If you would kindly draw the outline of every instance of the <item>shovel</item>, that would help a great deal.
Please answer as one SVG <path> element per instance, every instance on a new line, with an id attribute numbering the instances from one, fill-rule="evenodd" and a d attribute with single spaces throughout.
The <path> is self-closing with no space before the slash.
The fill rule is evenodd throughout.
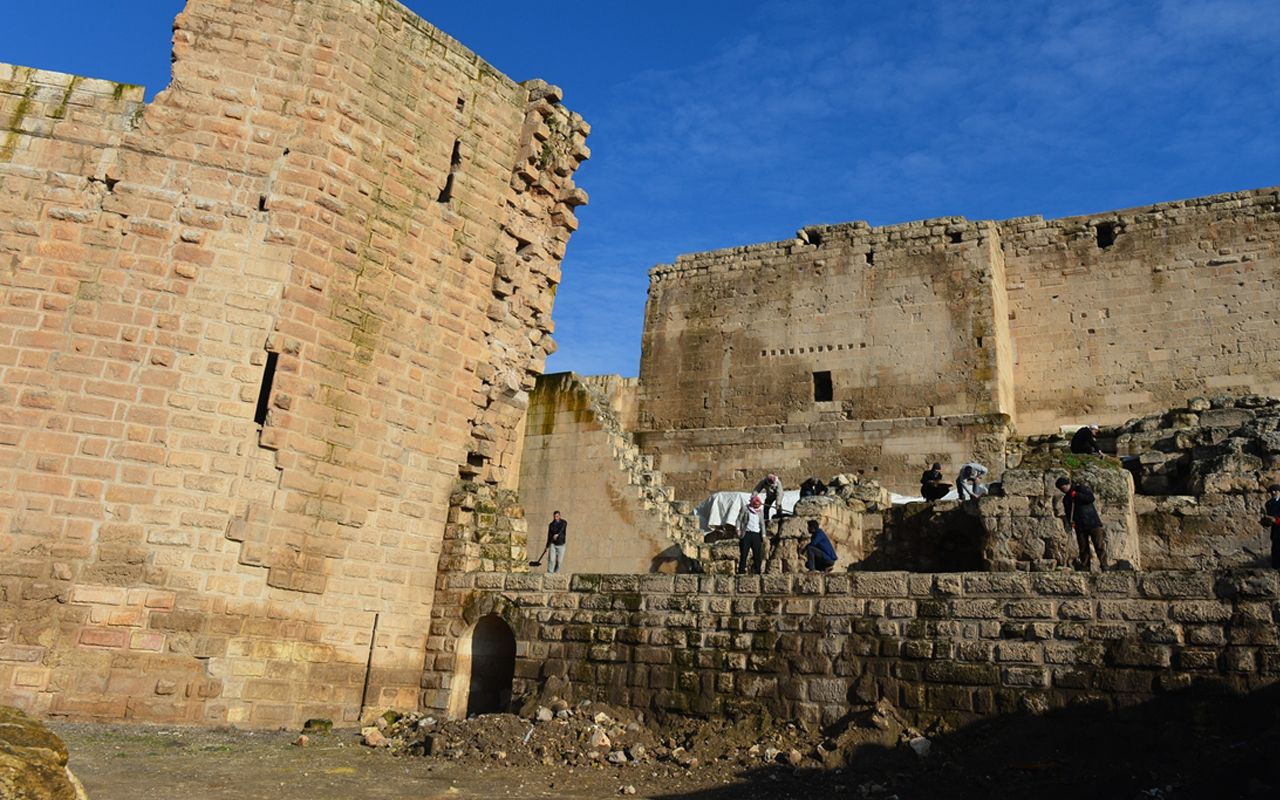
<path id="1" fill-rule="evenodd" d="M 534 567 L 541 566 L 542 560 L 546 555 L 549 549 L 549 545 L 547 545 L 542 552 L 542 554 L 537 558 L 539 559 L 528 562 L 530 567 Z"/>

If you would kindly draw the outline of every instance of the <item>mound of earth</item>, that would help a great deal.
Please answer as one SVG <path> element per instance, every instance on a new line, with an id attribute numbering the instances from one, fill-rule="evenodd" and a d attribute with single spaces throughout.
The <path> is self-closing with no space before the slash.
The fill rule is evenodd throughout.
<path id="1" fill-rule="evenodd" d="M 41 723 L 15 708 L 0 706 L 0 797 L 11 800 L 84 800 L 83 790 L 67 768 L 68 754 L 62 740 Z"/>
<path id="2" fill-rule="evenodd" d="M 722 768 L 732 771 L 771 764 L 800 768 L 833 769 L 843 767 L 860 748 L 870 745 L 885 749 L 905 745 L 921 755 L 927 754 L 929 742 L 907 724 L 886 700 L 853 714 L 824 733 L 810 733 L 792 724 L 774 721 L 766 716 L 748 716 L 736 720 L 668 718 L 661 721 L 637 711 L 586 701 L 573 705 L 559 698 L 549 698 L 545 705 L 530 705 L 524 714 L 488 714 L 457 721 L 441 721 L 423 714 L 385 714 L 363 732 L 365 744 L 388 747 L 394 752 L 466 763 L 501 763 L 513 766 L 646 766 L 655 774 Z"/>

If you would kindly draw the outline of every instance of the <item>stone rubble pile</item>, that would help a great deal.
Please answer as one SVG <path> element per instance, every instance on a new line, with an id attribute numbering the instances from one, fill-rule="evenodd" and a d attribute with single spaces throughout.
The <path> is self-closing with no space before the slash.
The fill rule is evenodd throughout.
<path id="1" fill-rule="evenodd" d="M 794 768 L 842 769 L 856 750 L 869 744 L 881 748 L 908 747 L 920 757 L 929 755 L 931 741 L 912 728 L 886 699 L 851 712 L 844 722 L 822 733 L 810 733 L 792 724 L 776 722 L 765 716 L 704 720 L 668 717 L 660 723 L 641 712 L 588 701 L 573 704 L 559 697 L 547 697 L 544 703 L 525 704 L 521 714 L 488 714 L 457 721 L 445 721 L 420 713 L 401 714 L 387 712 L 361 731 L 364 745 L 387 748 L 398 754 L 439 758 L 457 762 L 522 767 L 545 766 L 617 768 L 642 766 L 655 773 L 676 773 L 699 769 L 756 767 L 770 765 Z"/>

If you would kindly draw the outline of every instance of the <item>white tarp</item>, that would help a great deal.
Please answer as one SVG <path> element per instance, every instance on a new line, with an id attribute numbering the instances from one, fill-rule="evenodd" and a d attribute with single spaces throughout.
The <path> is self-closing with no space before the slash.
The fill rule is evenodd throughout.
<path id="1" fill-rule="evenodd" d="M 694 512 L 698 518 L 702 529 L 709 530 L 722 525 L 737 525 L 740 516 L 751 496 L 751 492 L 721 491 L 710 495 L 696 507 Z M 792 513 L 800 495 L 799 490 L 783 490 L 782 505 L 784 513 Z M 770 515 L 776 514 L 776 510 L 772 510 Z"/>
<path id="2" fill-rule="evenodd" d="M 900 505 L 909 503 L 926 502 L 923 496 L 915 496 L 901 495 L 890 491 L 891 501 L 893 505 Z M 949 500 L 954 501 L 959 499 L 957 490 L 953 487 L 942 497 L 938 499 L 939 502 Z"/>
<path id="3" fill-rule="evenodd" d="M 696 507 L 694 512 L 698 519 L 702 530 L 707 531 L 722 525 L 731 525 L 736 526 L 742 511 L 751 496 L 751 492 L 721 491 L 710 495 Z M 796 490 L 788 490 L 783 493 L 782 503 L 784 512 L 790 514 L 800 498 L 800 492 Z M 917 502 L 925 502 L 923 497 L 901 495 L 890 492 L 891 502 L 895 505 Z M 958 495 L 954 487 L 940 500 L 958 500 Z"/>

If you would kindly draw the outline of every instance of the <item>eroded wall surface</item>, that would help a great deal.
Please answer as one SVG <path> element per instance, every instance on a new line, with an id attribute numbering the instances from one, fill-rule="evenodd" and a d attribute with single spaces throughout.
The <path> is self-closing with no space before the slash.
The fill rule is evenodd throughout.
<path id="1" fill-rule="evenodd" d="M 951 476 L 972 458 L 999 468 L 1007 420 L 1020 435 L 1051 431 L 1067 423 L 1119 421 L 1177 405 L 1193 394 L 1276 391 L 1280 364 L 1266 355 L 1280 345 L 1280 323 L 1269 307 L 1280 265 L 1280 201 L 1274 188 L 1060 220 L 1025 218 L 996 223 L 947 218 L 873 229 L 861 223 L 803 229 L 794 240 L 688 255 L 652 271 L 641 360 L 637 439 L 684 499 L 696 499 L 713 490 L 748 487 L 764 472 L 776 471 L 793 486 L 808 476 L 860 470 L 900 493 L 914 492 L 919 473 L 936 459 Z"/>
<path id="2" fill-rule="evenodd" d="M 1009 374 L 1008 351 L 998 345 L 1006 326 L 992 289 L 1004 267 L 994 225 L 949 218 L 877 229 L 861 223 L 805 229 L 801 239 L 691 255 L 652 270 L 640 369 L 641 398 L 637 437 L 684 499 L 695 499 L 709 491 L 749 487 L 765 472 L 776 471 L 793 487 L 810 474 L 824 477 L 856 468 L 883 482 L 908 483 L 934 459 L 961 464 L 977 453 L 998 452 L 1012 399 L 1001 377 Z"/>
<path id="3" fill-rule="evenodd" d="M 1280 646 L 1276 637 L 1277 577 L 1274 571 L 1172 573 L 995 573 L 720 576 L 462 575 L 445 577 L 424 682 L 428 707 L 443 709 L 465 676 L 454 675 L 457 640 L 484 614 L 499 614 L 517 637 L 514 697 L 538 693 L 547 678 L 567 678 L 571 700 L 592 699 L 649 710 L 705 715 L 759 711 L 811 727 L 834 723 L 855 707 L 886 698 L 922 726 L 939 719 L 953 725 L 1000 713 L 1036 712 L 1080 702 L 1125 706 L 1160 693 L 1204 683 L 1248 691 L 1280 681 Z"/>
<path id="4" fill-rule="evenodd" d="M 1280 389 L 1280 364 L 1272 355 L 1280 342 L 1280 321 L 1272 303 L 1280 273 L 1280 199 L 1275 188 L 1160 204 L 1143 208 L 1049 221 L 1034 217 L 1000 223 L 1008 273 L 1018 428 L 1029 433 L 1051 430 L 1063 421 L 1117 422 L 1180 405 L 1193 395 L 1277 394 Z"/>
<path id="5" fill-rule="evenodd" d="M 521 470 L 521 492 L 529 522 L 528 557 L 536 560 L 545 549 L 547 525 L 557 509 L 568 522 L 565 570 L 571 573 L 643 573 L 663 569 L 673 572 L 679 560 L 681 531 L 685 524 L 671 503 L 671 493 L 651 469 L 652 459 L 639 453 L 625 429 L 628 413 L 634 411 L 635 381 L 611 376 L 581 378 L 568 372 L 541 377 L 530 400 Z"/>
<path id="6" fill-rule="evenodd" d="M 277 726 L 319 716 L 350 723 L 367 704 L 415 708 L 450 495 L 460 479 L 513 485 L 526 396 L 551 344 L 549 315 L 563 249 L 585 196 L 569 177 L 585 155 L 586 124 L 559 105 L 559 91 L 540 82 L 516 84 L 391 0 L 192 0 L 175 22 L 173 83 L 146 106 L 139 88 L 18 67 L 0 67 L 0 520 L 0 699 L 31 711 L 76 717 Z"/>

